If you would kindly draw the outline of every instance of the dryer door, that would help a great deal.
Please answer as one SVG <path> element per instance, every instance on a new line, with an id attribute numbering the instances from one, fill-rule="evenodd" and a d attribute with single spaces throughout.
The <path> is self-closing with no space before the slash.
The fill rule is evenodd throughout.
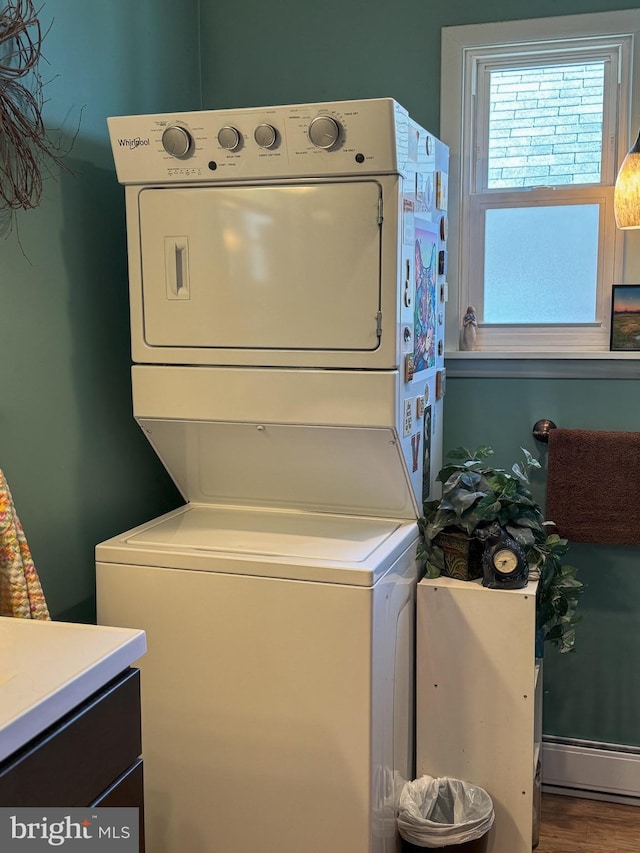
<path id="1" fill-rule="evenodd" d="M 139 193 L 143 311 L 145 344 L 151 347 L 207 348 L 212 350 L 371 351 L 379 345 L 380 281 L 380 184 L 374 180 L 354 182 L 313 182 L 252 186 L 173 188 L 145 188 Z"/>

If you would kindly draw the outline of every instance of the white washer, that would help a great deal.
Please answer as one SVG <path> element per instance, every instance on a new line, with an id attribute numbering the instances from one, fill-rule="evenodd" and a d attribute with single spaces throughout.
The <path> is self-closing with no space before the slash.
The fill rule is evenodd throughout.
<path id="1" fill-rule="evenodd" d="M 398 520 L 271 510 L 190 505 L 102 544 L 97 549 L 97 595 L 100 624 L 144 627 L 149 649 L 142 661 L 143 752 L 146 781 L 146 842 L 150 853 L 276 850 L 280 853 L 374 853 L 396 850 L 395 787 L 412 774 L 413 672 L 416 525 Z"/>

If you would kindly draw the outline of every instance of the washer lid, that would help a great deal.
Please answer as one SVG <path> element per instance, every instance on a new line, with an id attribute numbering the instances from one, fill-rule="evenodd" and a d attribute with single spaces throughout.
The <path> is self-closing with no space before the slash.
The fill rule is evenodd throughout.
<path id="1" fill-rule="evenodd" d="M 190 504 L 100 544 L 95 548 L 98 563 L 124 564 L 133 571 L 143 566 L 166 570 L 180 570 L 369 587 L 374 586 L 405 553 L 412 559 L 419 532 L 416 523 L 399 520 L 286 510 Z"/>
<path id="2" fill-rule="evenodd" d="M 331 515 L 205 506 L 191 506 L 186 512 L 153 522 L 140 532 L 134 533 L 126 539 L 127 544 L 143 546 L 221 552 L 232 554 L 259 555 L 360 563 L 366 561 L 399 527 L 401 523 L 391 520 Z"/>

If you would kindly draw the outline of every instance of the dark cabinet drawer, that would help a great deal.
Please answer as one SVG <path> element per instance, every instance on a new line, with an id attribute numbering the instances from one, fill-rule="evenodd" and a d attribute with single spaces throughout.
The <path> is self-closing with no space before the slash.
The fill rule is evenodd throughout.
<path id="1" fill-rule="evenodd" d="M 145 849 L 144 816 L 143 769 L 143 761 L 140 759 L 131 767 L 108 789 L 101 794 L 90 806 L 95 807 L 137 807 L 139 811 L 139 853 L 144 853 Z"/>
<path id="2" fill-rule="evenodd" d="M 140 759 L 135 763 L 105 791 L 100 794 L 90 805 L 94 807 L 137 807 L 140 811 L 140 820 L 142 824 L 144 797 L 143 761 Z"/>
<path id="3" fill-rule="evenodd" d="M 111 681 L 51 727 L 0 764 L 0 806 L 49 806 L 76 807 L 94 804 L 138 759 L 141 753 L 140 707 L 140 679 L 138 669 L 128 669 Z"/>

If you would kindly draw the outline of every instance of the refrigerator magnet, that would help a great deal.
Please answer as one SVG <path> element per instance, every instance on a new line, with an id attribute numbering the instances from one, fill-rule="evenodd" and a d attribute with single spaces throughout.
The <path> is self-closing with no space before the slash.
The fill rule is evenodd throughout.
<path id="1" fill-rule="evenodd" d="M 445 172 L 438 171 L 436 174 L 436 207 L 441 210 L 447 210 L 448 180 L 448 176 Z"/>
<path id="2" fill-rule="evenodd" d="M 414 433 L 411 438 L 412 456 L 412 472 L 414 473 L 418 471 L 419 463 L 419 458 L 421 442 L 421 433 Z"/>

